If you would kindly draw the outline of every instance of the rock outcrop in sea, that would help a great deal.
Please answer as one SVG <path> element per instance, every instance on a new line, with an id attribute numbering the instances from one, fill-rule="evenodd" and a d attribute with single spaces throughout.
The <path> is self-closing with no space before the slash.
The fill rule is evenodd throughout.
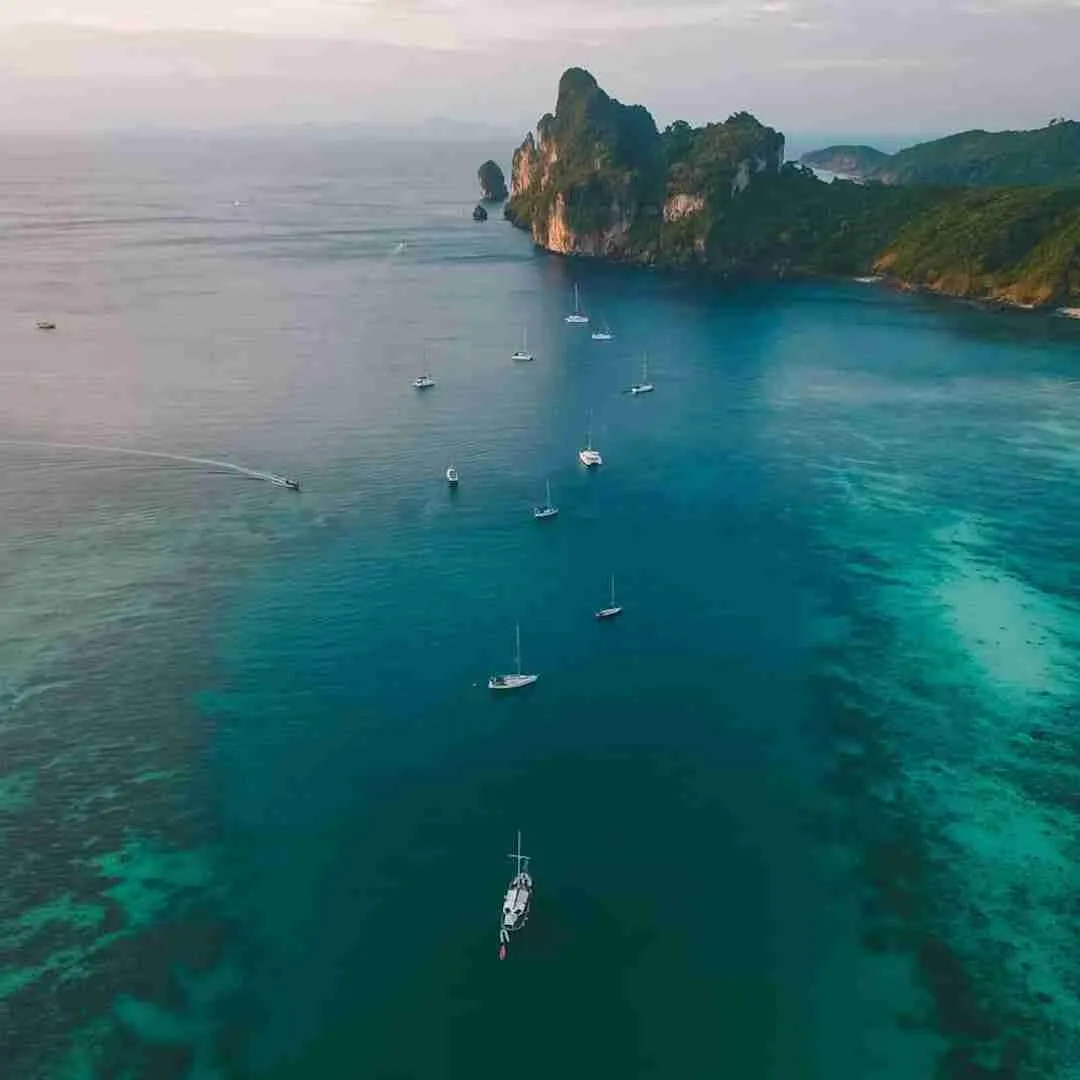
<path id="1" fill-rule="evenodd" d="M 504 173 L 499 165 L 493 160 L 488 160 L 483 163 L 478 170 L 478 179 L 480 184 L 482 200 L 488 202 L 502 202 L 507 198 L 508 194 Z"/>

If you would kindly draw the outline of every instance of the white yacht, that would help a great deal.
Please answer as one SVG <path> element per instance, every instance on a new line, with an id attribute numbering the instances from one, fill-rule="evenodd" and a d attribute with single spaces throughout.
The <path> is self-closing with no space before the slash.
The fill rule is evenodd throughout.
<path id="1" fill-rule="evenodd" d="M 435 381 L 430 374 L 423 374 L 414 379 L 412 386 L 416 389 L 426 389 L 436 385 Z"/>
<path id="2" fill-rule="evenodd" d="M 611 588 L 609 605 L 599 610 L 595 614 L 595 618 L 599 620 L 612 618 L 619 615 L 623 612 L 622 606 L 616 604 L 615 593 L 614 577 L 612 574 L 611 581 Z"/>
<path id="3" fill-rule="evenodd" d="M 522 334 L 522 342 L 521 347 L 512 354 L 511 359 L 515 361 L 532 361 L 534 358 L 533 354 L 528 350 L 527 343 L 527 328 L 523 327 Z"/>
<path id="4" fill-rule="evenodd" d="M 558 515 L 559 509 L 553 505 L 551 497 L 550 481 L 546 480 L 546 502 L 542 505 L 538 505 L 533 507 L 533 517 L 537 520 L 544 520 L 552 518 Z"/>
<path id="5" fill-rule="evenodd" d="M 529 872 L 529 857 L 521 854 L 521 834 L 520 829 L 517 833 L 516 851 L 508 856 L 515 862 L 515 872 L 505 894 L 503 901 L 499 936 L 500 940 L 499 957 L 501 961 L 506 958 L 511 935 L 524 926 L 527 922 L 530 910 L 533 881 Z"/>
<path id="6" fill-rule="evenodd" d="M 587 314 L 582 310 L 580 302 L 579 288 L 577 284 L 574 285 L 574 307 L 572 312 L 565 317 L 564 321 L 569 324 L 588 324 L 590 320 Z"/>
<path id="7" fill-rule="evenodd" d="M 56 324 L 54 321 L 47 319 L 41 319 L 36 322 L 36 327 L 40 330 L 56 330 Z"/>
<path id="8" fill-rule="evenodd" d="M 531 674 L 521 673 L 520 625 L 517 624 L 516 631 L 515 672 L 504 674 L 494 674 L 489 677 L 488 686 L 490 690 L 513 690 L 535 683 L 538 679 L 538 674 Z"/>
<path id="9" fill-rule="evenodd" d="M 459 476 L 455 466 L 449 466 L 446 470 L 445 477 L 448 484 L 452 487 L 456 487 L 459 482 Z"/>
<path id="10" fill-rule="evenodd" d="M 587 434 L 587 442 L 586 447 L 580 450 L 578 456 L 581 463 L 588 468 L 599 466 L 603 464 L 603 460 L 599 452 L 591 447 L 591 412 L 590 415 L 589 426 Z"/>
<path id="11" fill-rule="evenodd" d="M 640 383 L 633 384 L 630 388 L 630 392 L 636 395 L 654 391 L 654 386 L 648 381 L 647 356 L 643 356 L 642 379 Z"/>
<path id="12" fill-rule="evenodd" d="M 593 331 L 590 338 L 595 341 L 612 341 L 614 336 L 608 324 L 605 322 L 601 324 L 601 328 Z"/>

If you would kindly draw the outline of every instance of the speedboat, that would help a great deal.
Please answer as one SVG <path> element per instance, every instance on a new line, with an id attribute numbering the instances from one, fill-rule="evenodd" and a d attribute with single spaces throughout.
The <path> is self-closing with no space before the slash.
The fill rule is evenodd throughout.
<path id="1" fill-rule="evenodd" d="M 542 505 L 534 506 L 533 511 L 533 517 L 537 520 L 544 520 L 552 518 L 558 515 L 560 509 L 552 504 L 550 488 L 550 481 L 546 481 L 546 502 Z"/>
<path id="2" fill-rule="evenodd" d="M 623 612 L 622 606 L 616 604 L 615 598 L 614 575 L 611 578 L 611 588 L 609 605 L 599 610 L 595 614 L 595 618 L 599 620 L 608 619 L 618 616 Z"/>
<path id="3" fill-rule="evenodd" d="M 36 327 L 40 330 L 56 330 L 56 322 L 49 320 L 43 319 L 36 322 Z"/>
<path id="4" fill-rule="evenodd" d="M 300 482 L 297 480 L 285 477 L 284 480 L 284 486 L 289 489 L 298 492 L 301 490 Z"/>
<path id="5" fill-rule="evenodd" d="M 522 928 L 528 921 L 530 910 L 533 881 L 528 871 L 529 857 L 521 854 L 521 834 L 518 830 L 516 851 L 509 856 L 515 863 L 515 872 L 505 894 L 503 901 L 499 936 L 500 940 L 499 955 L 500 961 L 506 958 L 511 935 Z"/>
<path id="6" fill-rule="evenodd" d="M 426 389 L 435 386 L 435 381 L 430 374 L 423 374 L 414 379 L 412 386 L 416 389 Z"/>
<path id="7" fill-rule="evenodd" d="M 457 487 L 459 480 L 458 472 L 454 466 L 451 466 L 446 469 L 445 475 L 447 483 L 452 487 Z"/>
<path id="8" fill-rule="evenodd" d="M 520 626 L 516 625 L 516 631 L 515 672 L 507 674 L 495 674 L 490 676 L 488 682 L 488 688 L 492 690 L 513 690 L 535 683 L 538 679 L 539 675 L 522 673 L 521 668 Z"/>

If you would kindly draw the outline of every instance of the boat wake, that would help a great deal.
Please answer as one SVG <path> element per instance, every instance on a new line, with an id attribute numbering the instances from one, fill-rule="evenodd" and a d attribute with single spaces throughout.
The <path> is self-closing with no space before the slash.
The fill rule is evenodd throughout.
<path id="1" fill-rule="evenodd" d="M 237 474 L 290 488 L 298 483 L 284 476 L 265 471 L 253 469 L 237 463 L 223 460 L 136 448 L 90 444 L 1 438 L 0 444 L 51 449 L 78 451 L 164 460 L 220 468 Z"/>

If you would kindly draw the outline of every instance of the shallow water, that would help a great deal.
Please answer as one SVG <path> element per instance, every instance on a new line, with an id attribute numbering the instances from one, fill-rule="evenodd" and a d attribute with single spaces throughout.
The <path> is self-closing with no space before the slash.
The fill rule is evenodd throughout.
<path id="1" fill-rule="evenodd" d="M 475 164 L 506 149 L 238 137 L 10 143 L 0 198 L 0 566 L 0 846 L 0 1034 L 10 1077 L 486 1076 L 513 1064 L 518 1074 L 796 1078 L 1077 1075 L 1076 749 L 1080 486 L 1080 327 L 1038 316 L 993 315 L 847 284 L 705 292 L 678 280 L 547 259 L 501 221 L 471 222 Z M 498 963 L 497 916 L 515 828 L 535 862 L 535 915 Z M 535 688 L 492 701 L 485 676 L 511 662 L 516 621 Z M 590 313 L 616 330 L 609 344 L 562 323 L 575 274 Z M 302 477 L 301 495 L 184 457 Z M 587 474 L 575 462 L 590 414 L 604 468 Z M 624 617 L 595 623 L 614 572 Z M 549 476 L 559 519 L 531 520 Z M 630 397 L 645 349 L 656 394 Z M 535 363 L 510 363 L 525 323 Z M 409 382 L 426 367 L 439 385 L 419 396 Z M 452 462 L 463 476 L 456 493 L 441 478 Z"/>

